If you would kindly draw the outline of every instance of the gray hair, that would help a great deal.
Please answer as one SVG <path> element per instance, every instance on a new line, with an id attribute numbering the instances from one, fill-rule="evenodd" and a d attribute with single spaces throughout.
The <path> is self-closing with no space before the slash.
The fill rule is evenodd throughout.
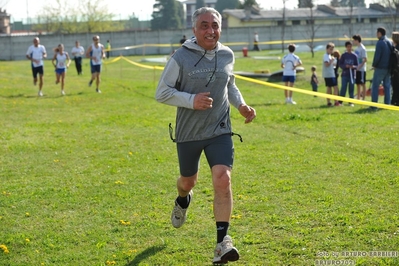
<path id="1" fill-rule="evenodd" d="M 220 22 L 220 26 L 222 22 L 222 17 L 220 13 L 215 9 L 210 7 L 203 7 L 198 9 L 193 13 L 192 18 L 192 24 L 194 28 L 196 26 L 197 20 L 199 16 L 204 14 L 209 13 L 216 15 L 216 16 Z"/>

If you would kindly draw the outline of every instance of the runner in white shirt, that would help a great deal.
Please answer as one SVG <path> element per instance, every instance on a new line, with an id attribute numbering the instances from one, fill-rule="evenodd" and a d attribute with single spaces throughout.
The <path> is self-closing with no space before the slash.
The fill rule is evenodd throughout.
<path id="1" fill-rule="evenodd" d="M 46 50 L 44 46 L 40 44 L 40 40 L 37 36 L 33 40 L 33 45 L 30 46 L 27 51 L 26 56 L 31 62 L 32 73 L 33 75 L 34 85 L 38 84 L 37 83 L 37 76 L 39 73 L 39 89 L 38 96 L 43 96 L 42 92 L 43 80 L 44 69 L 43 68 L 43 59 L 47 57 L 47 55 Z"/>
<path id="2" fill-rule="evenodd" d="M 61 94 L 65 96 L 64 87 L 64 83 L 66 70 L 69 66 L 71 61 L 69 56 L 67 52 L 64 51 L 64 47 L 63 44 L 59 44 L 57 48 L 54 49 L 55 53 L 53 58 L 52 61 L 53 66 L 54 64 L 56 75 L 56 82 L 54 83 L 59 84 L 61 78 Z"/>
<path id="3" fill-rule="evenodd" d="M 105 57 L 104 47 L 100 42 L 99 44 L 100 37 L 98 36 L 94 36 L 93 39 L 93 45 L 89 46 L 86 53 L 86 57 L 91 59 L 90 60 L 91 70 L 92 75 L 89 84 L 90 87 L 95 79 L 96 81 L 96 92 L 101 93 L 100 88 L 99 90 L 100 80 L 100 75 L 101 71 L 102 61 Z"/>
<path id="4" fill-rule="evenodd" d="M 282 60 L 281 62 L 281 66 L 284 70 L 283 71 L 283 76 L 282 81 L 285 82 L 285 86 L 293 87 L 296 79 L 296 67 L 297 67 L 303 64 L 302 63 L 298 56 L 294 54 L 295 48 L 295 44 L 292 44 L 288 45 L 289 54 L 285 55 Z M 296 104 L 296 103 L 292 98 L 293 92 L 289 90 L 285 90 L 285 99 L 286 97 L 285 103 L 288 104 Z"/>
<path id="5" fill-rule="evenodd" d="M 76 41 L 74 46 L 71 51 L 71 55 L 73 56 L 75 63 L 76 68 L 78 75 L 82 75 L 82 56 L 86 53 L 82 45 L 81 47 L 79 41 Z"/>

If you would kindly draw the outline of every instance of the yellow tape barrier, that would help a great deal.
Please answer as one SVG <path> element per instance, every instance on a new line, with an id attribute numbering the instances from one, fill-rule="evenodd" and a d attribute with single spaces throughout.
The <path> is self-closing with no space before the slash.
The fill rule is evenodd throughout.
<path id="1" fill-rule="evenodd" d="M 172 43 L 168 44 L 143 44 L 139 45 L 113 48 L 108 51 L 120 51 L 125 50 L 142 48 L 151 47 L 178 47 L 182 45 L 179 43 Z M 314 44 L 315 43 L 320 42 L 325 42 L 325 43 L 333 41 L 348 41 L 352 39 L 348 37 L 349 38 L 317 38 L 313 39 Z M 223 45 L 230 46 L 247 46 L 251 44 L 250 42 L 227 42 Z M 284 41 L 285 44 L 294 43 L 309 43 L 313 40 L 309 39 L 304 39 L 300 40 L 288 40 Z M 283 42 L 280 40 L 276 40 L 274 41 L 270 41 L 258 42 L 259 46 L 260 45 L 281 44 Z M 373 40 L 377 41 L 377 39 L 375 38 L 362 38 L 363 41 L 368 40 Z"/>
<path id="2" fill-rule="evenodd" d="M 251 78 L 246 77 L 239 75 L 235 75 L 236 78 L 239 79 L 250 82 L 266 86 L 283 90 L 289 90 L 300 93 L 305 94 L 317 96 L 319 97 L 342 101 L 367 106 L 377 107 L 383 109 L 399 111 L 399 106 L 389 105 L 367 101 L 365 101 L 354 99 L 323 93 L 306 90 L 293 87 L 284 86 Z M 150 69 L 163 70 L 165 67 L 155 66 L 150 66 L 138 63 L 130 60 L 122 56 L 121 56 L 114 59 L 108 63 L 113 63 L 123 59 L 128 62 L 136 66 L 143 68 Z"/>

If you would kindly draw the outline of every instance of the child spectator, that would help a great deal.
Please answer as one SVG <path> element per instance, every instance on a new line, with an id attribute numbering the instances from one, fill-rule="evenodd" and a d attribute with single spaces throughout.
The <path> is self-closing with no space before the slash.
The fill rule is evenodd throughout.
<path id="1" fill-rule="evenodd" d="M 319 91 L 318 90 L 318 84 L 319 82 L 317 76 L 316 70 L 316 66 L 312 66 L 311 68 L 312 74 L 310 83 L 312 87 L 312 90 L 315 92 Z M 314 97 L 316 97 L 315 95 Z"/>
<path id="2" fill-rule="evenodd" d="M 346 51 L 342 55 L 339 61 L 339 66 L 342 70 L 341 78 L 342 86 L 341 84 L 340 96 L 345 97 L 348 86 L 349 84 L 349 97 L 353 99 L 354 97 L 354 86 L 356 78 L 356 71 L 358 63 L 358 58 L 356 54 L 352 52 L 352 45 L 350 41 L 347 41 L 345 44 Z M 353 107 L 353 103 L 349 103 L 349 105 Z M 339 102 L 342 103 L 342 101 Z"/>
<path id="3" fill-rule="evenodd" d="M 334 69 L 334 63 L 335 59 L 332 55 L 335 47 L 334 43 L 328 43 L 326 46 L 326 52 L 323 57 L 323 61 L 322 76 L 324 78 L 326 87 L 327 87 L 327 94 L 332 94 L 332 88 L 334 88 L 334 95 L 338 95 L 337 79 L 336 76 Z M 327 99 L 327 106 L 332 106 L 331 99 Z M 339 101 L 336 100 L 335 103 L 336 107 L 340 105 Z"/>
<path id="4" fill-rule="evenodd" d="M 355 50 L 355 54 L 357 55 L 358 59 L 358 66 L 356 72 L 357 97 L 357 99 L 360 99 L 365 100 L 366 92 L 366 72 L 367 52 L 365 47 L 361 42 L 362 40 L 360 35 L 355 35 L 351 38 L 353 39 L 353 44 L 357 46 Z"/>
<path id="5" fill-rule="evenodd" d="M 284 70 L 283 71 L 283 76 L 282 81 L 285 82 L 285 86 L 293 87 L 296 77 L 296 67 L 297 67 L 303 64 L 302 63 L 300 59 L 297 55 L 294 54 L 295 49 L 295 45 L 291 43 L 288 47 L 289 53 L 283 57 L 282 61 L 281 62 L 281 66 Z M 296 104 L 292 97 L 293 93 L 293 92 L 289 90 L 285 90 L 285 99 L 286 97 L 285 103 L 288 104 Z"/>

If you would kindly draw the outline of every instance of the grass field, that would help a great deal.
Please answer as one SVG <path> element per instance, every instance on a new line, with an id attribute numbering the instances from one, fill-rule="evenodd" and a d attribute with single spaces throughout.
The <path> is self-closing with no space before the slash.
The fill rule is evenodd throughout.
<path id="1" fill-rule="evenodd" d="M 170 214 L 176 194 L 175 183 L 178 173 L 176 150 L 168 135 L 168 122 L 174 122 L 175 108 L 157 103 L 153 98 L 161 71 L 140 68 L 123 60 L 104 66 L 100 94 L 96 94 L 93 87 L 89 88 L 88 61 L 84 63 L 84 76 L 77 76 L 73 63 L 67 74 L 66 95 L 62 98 L 49 59 L 45 66 L 44 97 L 37 97 L 37 88 L 33 85 L 28 61 L 0 62 L 0 265 L 211 265 L 216 234 L 212 211 L 213 194 L 210 174 L 204 157 L 201 161 L 200 176 L 186 224 L 178 230 L 170 225 Z M 242 257 L 232 265 L 321 265 L 329 262 L 338 265 L 399 265 L 399 174 L 399 133 L 398 112 L 389 110 L 369 112 L 366 106 L 358 105 L 326 108 L 326 99 L 294 92 L 297 105 L 285 105 L 283 90 L 236 80 L 248 104 L 256 108 L 257 117 L 252 124 L 246 124 L 236 109 L 231 112 L 234 131 L 242 135 L 244 142 L 235 141 L 235 163 L 233 173 L 234 209 L 229 233 Z M 322 52 L 317 52 L 315 58 L 306 53 L 299 54 L 307 71 L 299 76 L 296 87 L 310 90 L 310 66 L 317 65 L 320 78 Z M 279 61 L 267 61 L 250 58 L 236 58 L 236 70 L 279 69 Z M 389 251 L 394 253 L 380 254 L 371 251 Z M 141 57 L 130 57 L 131 61 L 139 61 Z M 267 55 L 267 50 L 256 54 Z M 324 93 L 324 85 L 318 88 Z"/>

